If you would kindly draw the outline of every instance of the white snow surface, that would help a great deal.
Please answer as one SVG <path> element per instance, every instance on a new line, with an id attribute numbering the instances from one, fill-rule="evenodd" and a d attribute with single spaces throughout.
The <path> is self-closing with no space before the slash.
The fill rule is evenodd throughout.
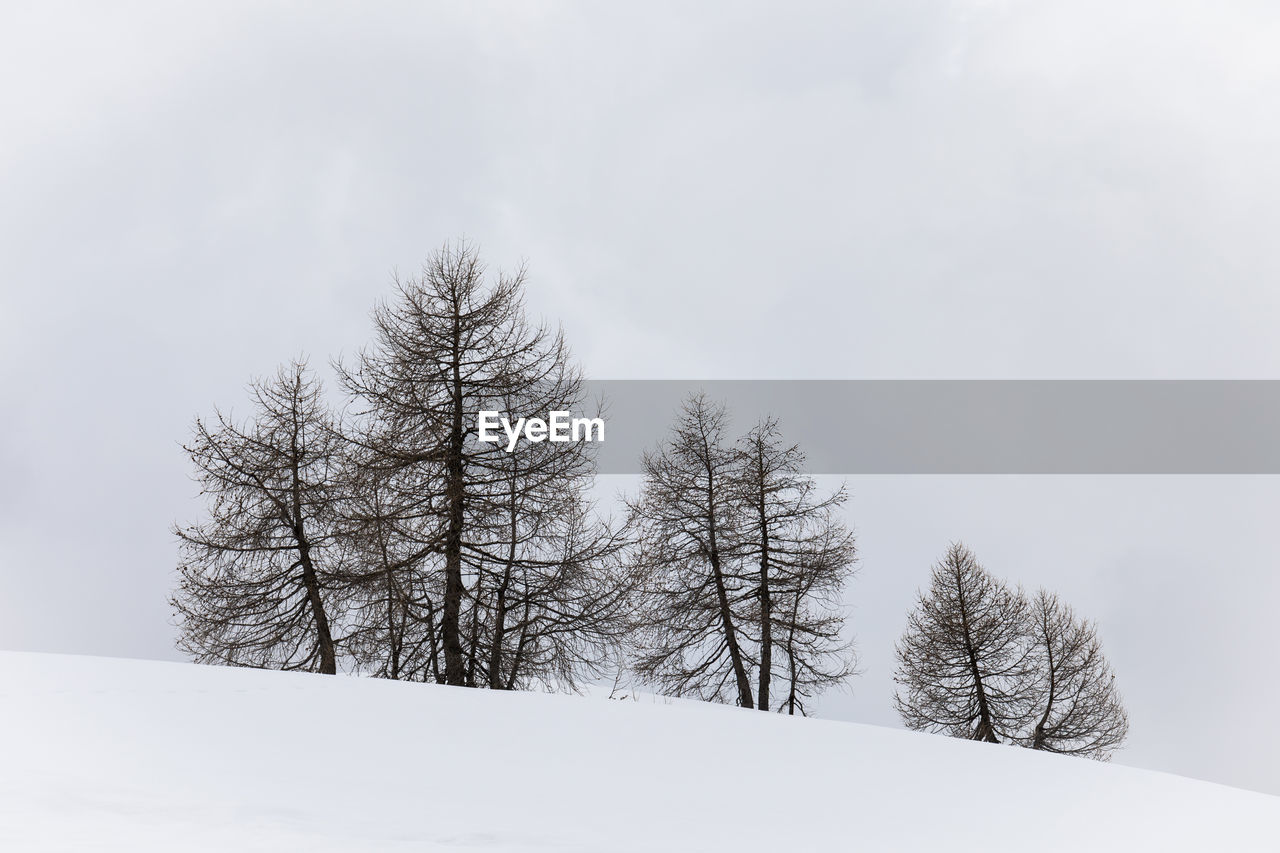
<path id="1" fill-rule="evenodd" d="M 792 718 L 688 701 L 670 704 L 558 695 L 495 692 L 353 678 L 47 654 L 0 653 L 0 716 L 5 742 L 0 768 L 0 851 L 63 851 L 719 851 L 785 853 L 792 851 L 1280 851 L 1280 798 L 1144 770 L 851 723 Z"/>

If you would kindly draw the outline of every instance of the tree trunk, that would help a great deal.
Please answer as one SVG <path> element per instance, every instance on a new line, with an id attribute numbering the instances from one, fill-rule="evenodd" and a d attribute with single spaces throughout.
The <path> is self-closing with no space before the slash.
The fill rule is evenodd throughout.
<path id="1" fill-rule="evenodd" d="M 1052 642 L 1046 642 L 1047 657 L 1048 687 L 1048 693 L 1044 713 L 1034 729 L 1032 748 L 1038 750 L 1043 748 L 1046 742 L 1045 729 L 1052 711 L 1056 698 L 1056 684 L 1055 665 Z"/>
<path id="2" fill-rule="evenodd" d="M 501 677 L 502 647 L 505 631 L 505 623 L 507 608 L 506 596 L 510 578 L 510 571 L 508 567 L 496 596 L 494 629 L 489 659 L 488 686 L 492 689 L 503 689 L 503 681 Z"/>
<path id="3" fill-rule="evenodd" d="M 999 744 L 991 719 L 985 691 L 973 646 L 966 602 L 964 595 L 962 578 L 957 574 L 956 579 L 965 647 L 971 674 L 974 680 L 979 713 L 979 722 L 972 739 Z"/>
<path id="4" fill-rule="evenodd" d="M 792 609 L 789 627 L 785 646 L 789 665 L 789 688 L 787 702 L 789 715 L 795 716 L 797 705 L 798 673 L 794 647 L 795 631 L 798 618 L 798 610 L 801 592 L 797 588 L 792 603 Z"/>
<path id="5" fill-rule="evenodd" d="M 750 710 L 754 705 L 749 681 L 745 668 L 733 623 L 722 571 L 717 534 L 715 489 L 716 485 L 711 460 L 711 451 L 704 432 L 702 442 L 702 453 L 707 475 L 707 510 L 709 557 L 712 567 L 719 610 L 739 694 L 739 705 Z"/>
<path id="6" fill-rule="evenodd" d="M 506 567 L 496 595 L 494 629 L 489 664 L 489 688 L 500 689 L 504 686 L 501 674 L 501 660 L 507 610 L 507 594 L 510 584 L 517 551 L 516 547 L 518 531 L 518 496 L 516 486 L 516 472 L 513 467 L 512 477 L 508 494 L 509 505 L 508 530 L 509 541 Z M 513 466 L 516 464 L 513 457 Z"/>
<path id="7" fill-rule="evenodd" d="M 462 539 L 464 520 L 464 473 L 462 453 L 464 436 L 462 387 L 460 371 L 460 323 L 455 311 L 453 326 L 452 401 L 452 421 L 449 439 L 446 480 L 446 495 L 448 503 L 448 524 L 445 545 L 445 596 L 441 626 L 445 665 L 445 680 L 447 684 L 461 686 L 465 684 L 465 668 L 460 633 L 460 612 L 464 590 L 461 561 Z"/>
<path id="8" fill-rule="evenodd" d="M 520 635 L 511 663 L 511 669 L 507 678 L 506 689 L 511 690 L 515 689 L 529 638 L 530 612 L 532 608 L 527 598 L 524 604 Z"/>
<path id="9" fill-rule="evenodd" d="M 386 574 L 387 582 L 386 594 L 387 598 L 387 624 L 390 653 L 390 663 L 388 673 L 391 679 L 399 680 L 401 647 L 401 634 L 397 631 L 395 610 L 396 602 L 394 597 L 395 590 L 391 575 L 391 570 L 387 570 Z"/>
<path id="10" fill-rule="evenodd" d="M 749 709 L 754 708 L 750 685 L 743 661 L 730 609 L 722 571 L 716 535 L 716 524 L 714 516 L 714 501 L 709 508 L 709 534 L 710 558 L 721 619 L 738 689 L 740 706 Z"/>
<path id="11" fill-rule="evenodd" d="M 321 657 L 319 672 L 323 674 L 336 674 L 336 656 L 329 623 L 320 594 L 318 578 L 309 555 L 310 547 L 300 527 L 295 527 L 295 533 L 298 537 L 300 561 L 303 571 L 303 579 L 316 627 L 318 644 Z"/>
<path id="12" fill-rule="evenodd" d="M 303 526 L 302 489 L 299 461 L 301 454 L 298 445 L 300 426 L 296 402 L 292 410 L 293 430 L 290 438 L 291 478 L 292 528 L 299 554 L 299 561 L 303 570 L 303 580 L 316 628 L 320 659 L 320 673 L 325 674 L 336 674 L 336 656 L 329 623 L 320 593 L 320 584 L 310 556 L 311 546 Z M 295 384 L 301 381 L 296 377 Z"/>
<path id="13" fill-rule="evenodd" d="M 437 683 L 442 684 L 447 682 L 440 668 L 439 649 L 436 639 L 435 606 L 431 599 L 427 597 L 427 620 L 428 652 L 430 675 Z"/>
<path id="14" fill-rule="evenodd" d="M 765 502 L 766 498 L 762 475 L 759 484 L 758 504 L 761 535 L 760 570 L 761 642 L 759 681 L 757 698 L 759 710 L 770 711 L 770 689 L 772 654 L 772 606 L 769 571 L 769 534 Z"/>

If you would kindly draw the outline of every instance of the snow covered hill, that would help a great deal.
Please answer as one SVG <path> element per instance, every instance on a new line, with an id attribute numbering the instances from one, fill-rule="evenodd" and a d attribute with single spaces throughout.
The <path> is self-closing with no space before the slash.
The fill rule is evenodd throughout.
<path id="1" fill-rule="evenodd" d="M 5 743 L 0 769 L 0 849 L 7 851 L 440 851 L 769 851 L 1280 851 L 1280 798 L 1129 768 L 854 724 L 796 719 L 691 703 L 662 704 L 564 696 L 499 693 L 358 679 L 86 657 L 0 653 L 0 717 Z"/>

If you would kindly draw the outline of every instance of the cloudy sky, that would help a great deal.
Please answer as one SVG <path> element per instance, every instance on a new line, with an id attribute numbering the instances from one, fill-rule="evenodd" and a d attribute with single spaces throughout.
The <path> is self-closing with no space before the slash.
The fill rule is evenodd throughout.
<path id="1" fill-rule="evenodd" d="M 1272 250 L 1280 225 L 1280 10 L 1264 2 L 887 2 L 720 4 L 356 4 L 5 4 L 0 31 L 0 647 L 174 659 L 167 601 L 176 550 L 166 527 L 199 509 L 179 446 L 195 414 L 242 403 L 244 382 L 302 351 L 321 363 L 366 341 L 368 307 L 446 238 L 468 235 L 497 266 L 529 261 L 531 310 L 562 323 L 581 363 L 596 378 L 1280 378 L 1280 255 Z M 860 534 L 863 567 L 849 594 L 866 672 L 848 693 L 824 702 L 824 715 L 890 725 L 890 651 L 914 591 L 951 538 L 964 538 L 992 570 L 1024 585 L 1048 584 L 1100 624 L 1133 716 L 1132 744 L 1117 760 L 1280 793 L 1280 733 L 1271 720 L 1280 696 L 1275 634 L 1280 483 L 1269 477 L 989 477 L 851 477 L 850 520 Z"/>

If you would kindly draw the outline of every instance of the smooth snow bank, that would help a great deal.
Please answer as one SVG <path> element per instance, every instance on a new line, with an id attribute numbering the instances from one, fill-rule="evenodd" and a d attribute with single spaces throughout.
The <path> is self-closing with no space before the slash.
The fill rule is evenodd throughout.
<path id="1" fill-rule="evenodd" d="M 0 764 L 0 849 L 7 851 L 437 851 L 768 851 L 1210 851 L 1280 850 L 1280 798 L 1139 770 L 868 726 L 781 717 L 721 707 L 498 693 L 358 679 L 71 656 L 0 653 L 0 718 L 5 746 Z"/>

